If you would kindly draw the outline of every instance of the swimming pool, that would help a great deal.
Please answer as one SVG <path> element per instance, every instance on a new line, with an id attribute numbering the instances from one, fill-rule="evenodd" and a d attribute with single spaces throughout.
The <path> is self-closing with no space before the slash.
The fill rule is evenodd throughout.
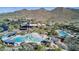
<path id="1" fill-rule="evenodd" d="M 12 38 L 12 40 L 14 40 L 16 42 L 24 42 L 26 38 L 24 36 L 18 35 Z"/>
<path id="2" fill-rule="evenodd" d="M 58 34 L 58 36 L 63 37 L 69 36 L 69 33 L 65 32 L 67 31 L 60 30 L 56 30 Z"/>
<path id="3" fill-rule="evenodd" d="M 35 33 L 30 33 L 32 34 L 21 35 L 17 35 L 12 37 L 8 37 L 8 35 L 6 33 L 3 37 L 2 35 L 2 40 L 4 40 L 4 41 L 8 39 L 13 40 L 18 43 L 23 42 L 37 42 L 35 43 L 40 42 L 43 40 L 44 40 L 40 35 Z"/>
<path id="4" fill-rule="evenodd" d="M 42 42 L 40 41 L 45 40 L 38 34 L 33 33 L 25 35 L 26 41 L 37 42 Z"/>

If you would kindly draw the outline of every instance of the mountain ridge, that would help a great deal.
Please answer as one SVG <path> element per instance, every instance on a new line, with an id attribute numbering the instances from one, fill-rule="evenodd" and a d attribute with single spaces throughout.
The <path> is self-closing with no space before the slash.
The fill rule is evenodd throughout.
<path id="1" fill-rule="evenodd" d="M 50 11 L 49 11 L 43 8 L 35 10 L 28 10 L 26 9 L 20 10 L 13 12 L 0 14 L 0 18 L 18 18 L 16 19 L 21 18 L 30 18 L 34 19 L 38 21 L 45 21 L 49 20 L 60 21 L 72 21 L 72 19 L 78 19 L 79 17 L 79 12 L 78 14 L 79 10 L 79 9 L 66 8 L 62 7 L 58 7 L 54 9 Z M 77 10 L 77 11 L 76 12 L 76 10 Z"/>

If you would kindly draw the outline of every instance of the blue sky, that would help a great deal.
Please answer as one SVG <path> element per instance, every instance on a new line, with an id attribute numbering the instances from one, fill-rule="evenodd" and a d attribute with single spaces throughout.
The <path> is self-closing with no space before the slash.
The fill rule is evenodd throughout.
<path id="1" fill-rule="evenodd" d="M 2 13 L 13 12 L 17 10 L 27 9 L 30 10 L 35 10 L 40 8 L 42 7 L 0 7 L 0 13 Z M 44 7 L 45 9 L 50 10 L 55 9 L 52 7 Z"/>
<path id="2" fill-rule="evenodd" d="M 34 10 L 42 8 L 40 7 L 0 7 L 0 13 L 2 13 L 13 12 L 17 10 L 27 9 L 30 10 Z M 51 10 L 55 8 L 56 7 L 42 7 L 48 10 Z M 77 9 L 79 9 L 78 7 L 75 7 Z M 74 8 L 74 7 L 73 7 L 73 8 Z"/>

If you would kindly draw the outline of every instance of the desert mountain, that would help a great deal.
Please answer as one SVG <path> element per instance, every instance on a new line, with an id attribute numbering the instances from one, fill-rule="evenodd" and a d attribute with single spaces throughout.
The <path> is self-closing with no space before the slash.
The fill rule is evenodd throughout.
<path id="1" fill-rule="evenodd" d="M 17 19 L 22 18 L 31 18 L 38 21 L 44 21 L 48 20 L 61 21 L 67 21 L 78 20 L 79 18 L 79 9 L 74 9 L 61 7 L 58 7 L 53 10 L 49 11 L 43 8 L 42 8 L 35 10 L 29 10 L 25 9 L 21 10 L 18 10 L 14 12 L 6 13 L 0 14 L 0 18 L 2 19 L 3 18 L 19 18 Z"/>

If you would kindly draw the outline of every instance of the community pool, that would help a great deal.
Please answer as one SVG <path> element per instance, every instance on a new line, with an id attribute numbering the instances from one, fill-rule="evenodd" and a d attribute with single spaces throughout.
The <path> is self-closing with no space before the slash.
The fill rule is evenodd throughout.
<path id="1" fill-rule="evenodd" d="M 36 33 L 35 35 L 35 33 L 31 33 L 31 34 L 22 35 L 18 35 L 10 37 L 8 36 L 10 35 L 5 34 L 7 35 L 2 36 L 2 40 L 4 41 L 8 39 L 13 40 L 16 42 L 37 42 L 35 43 L 40 42 L 43 40 L 44 40 L 40 35 Z"/>
<path id="2" fill-rule="evenodd" d="M 69 33 L 65 32 L 67 31 L 60 30 L 56 30 L 58 34 L 58 36 L 63 37 L 69 36 Z"/>
<path id="3" fill-rule="evenodd" d="M 29 34 L 25 36 L 26 40 L 26 41 L 35 42 L 40 42 L 45 39 L 43 39 L 43 38 L 39 36 L 40 37 L 36 36 L 32 35 L 33 34 Z"/>
<path id="4" fill-rule="evenodd" d="M 16 42 L 24 42 L 26 38 L 24 36 L 18 35 L 12 38 L 12 40 L 14 40 Z"/>
<path id="5" fill-rule="evenodd" d="M 59 34 L 61 36 L 68 36 L 68 33 L 63 31 L 60 31 Z"/>

